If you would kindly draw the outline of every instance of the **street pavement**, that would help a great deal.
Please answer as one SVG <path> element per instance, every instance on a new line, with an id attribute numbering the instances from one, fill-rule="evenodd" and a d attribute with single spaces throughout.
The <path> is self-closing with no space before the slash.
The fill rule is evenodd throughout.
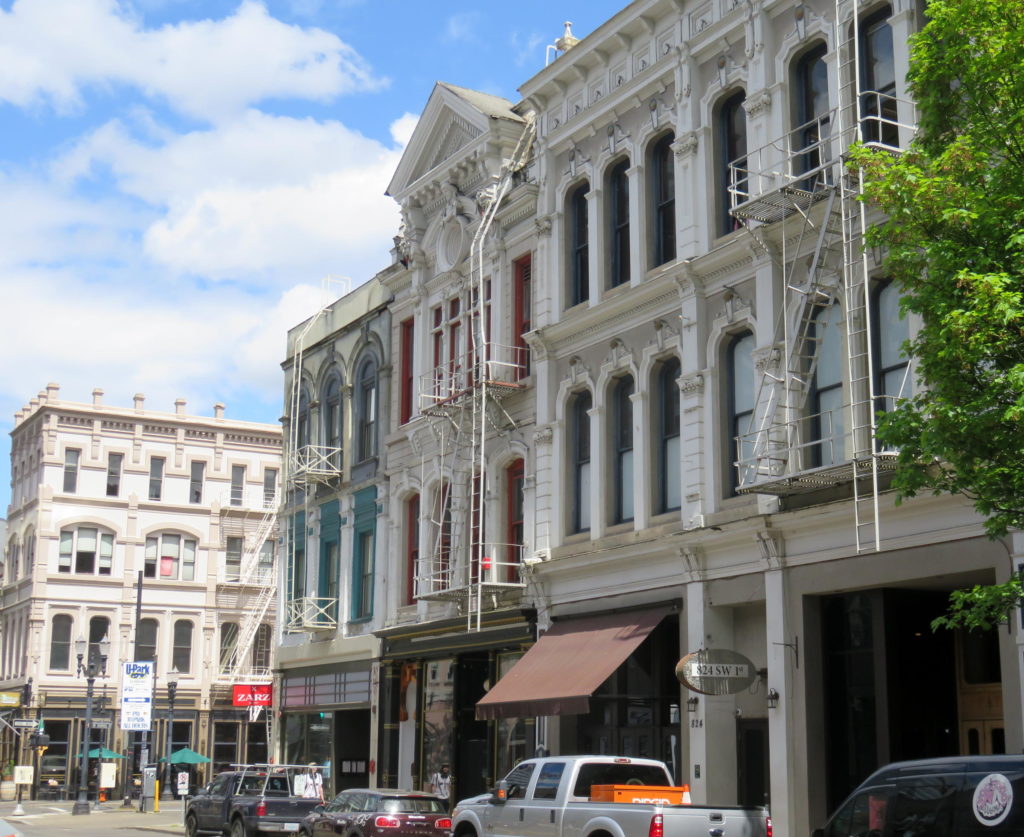
<path id="1" fill-rule="evenodd" d="M 179 799 L 161 803 L 160 813 L 139 813 L 137 804 L 126 808 L 119 802 L 102 803 L 98 808 L 93 807 L 89 815 L 75 815 L 71 814 L 73 802 L 26 801 L 22 803 L 24 816 L 14 816 L 15 802 L 0 802 L 0 837 L 18 836 L 77 830 L 111 829 L 184 835 L 182 803 Z"/>

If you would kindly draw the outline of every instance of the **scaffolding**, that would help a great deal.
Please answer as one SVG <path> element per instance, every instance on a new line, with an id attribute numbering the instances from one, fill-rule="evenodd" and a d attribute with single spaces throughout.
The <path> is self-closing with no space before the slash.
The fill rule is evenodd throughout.
<path id="1" fill-rule="evenodd" d="M 863 246 L 867 221 L 861 172 L 848 166 L 846 151 L 856 142 L 898 153 L 915 129 L 900 117 L 914 112 L 912 104 L 895 98 L 894 91 L 862 90 L 860 0 L 835 0 L 834 41 L 838 48 L 839 100 L 835 108 L 799 126 L 777 140 L 729 163 L 730 214 L 779 265 L 785 288 L 770 355 L 764 361 L 748 432 L 736 436 L 737 491 L 787 496 L 848 484 L 852 486 L 856 550 L 879 550 L 879 474 L 894 466 L 894 453 L 880 450 L 876 438 L 876 412 L 886 395 L 876 391 L 872 352 L 871 267 Z M 807 410 L 822 345 L 830 327 L 843 329 L 846 402 L 812 414 Z"/>
<path id="2" fill-rule="evenodd" d="M 460 307 L 461 323 L 468 323 L 467 339 L 455 338 L 447 360 L 420 377 L 419 410 L 429 420 L 436 446 L 434 455 L 424 454 L 422 465 L 424 478 L 428 470 L 441 475 L 442 482 L 432 502 L 421 513 L 430 523 L 430 549 L 419 559 L 415 578 L 417 599 L 455 601 L 467 619 L 467 628 L 480 630 L 483 609 L 496 603 L 502 593 L 522 588 L 523 545 L 487 539 L 488 506 L 492 492 L 487 484 L 489 443 L 516 426 L 502 401 L 521 388 L 527 367 L 526 349 L 493 342 L 489 317 L 489 280 L 484 274 L 484 246 L 500 206 L 519 172 L 528 164 L 535 135 L 534 115 L 529 114 L 517 145 L 489 192 L 489 198 L 472 240 L 469 253 L 470 278 L 464 309 Z"/>

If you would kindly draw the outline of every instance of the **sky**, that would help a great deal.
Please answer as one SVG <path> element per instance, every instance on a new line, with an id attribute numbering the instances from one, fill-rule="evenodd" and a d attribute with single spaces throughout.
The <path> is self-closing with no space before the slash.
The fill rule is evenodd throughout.
<path id="1" fill-rule="evenodd" d="M 519 100 L 515 89 L 545 65 L 546 47 L 562 34 L 564 20 L 583 38 L 627 3 L 619 0 L 331 0 L 0 0 L 0 428 L 0 517 L 9 503 L 9 446 L 14 414 L 51 381 L 61 384 L 60 398 L 88 402 L 98 386 L 107 404 L 129 406 L 134 393 L 145 393 L 147 409 L 173 411 L 175 397 L 186 398 L 190 414 L 211 415 L 214 402 L 225 402 L 228 418 L 276 423 L 282 412 L 285 333 L 346 287 L 356 287 L 387 265 L 398 222 L 397 205 L 383 194 L 436 80 Z"/>

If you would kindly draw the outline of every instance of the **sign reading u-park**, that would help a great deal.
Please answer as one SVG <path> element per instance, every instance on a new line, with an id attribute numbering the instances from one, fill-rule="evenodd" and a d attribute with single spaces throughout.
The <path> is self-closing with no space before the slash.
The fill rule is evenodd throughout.
<path id="1" fill-rule="evenodd" d="M 692 691 L 707 695 L 721 695 L 734 694 L 748 688 L 759 674 L 753 662 L 740 653 L 726 649 L 703 649 L 686 655 L 678 662 L 675 671 L 678 680 Z"/>
<path id="2" fill-rule="evenodd" d="M 132 731 L 147 731 L 151 728 L 153 683 L 155 666 L 153 662 L 135 662 L 125 662 L 122 679 L 121 729 Z"/>

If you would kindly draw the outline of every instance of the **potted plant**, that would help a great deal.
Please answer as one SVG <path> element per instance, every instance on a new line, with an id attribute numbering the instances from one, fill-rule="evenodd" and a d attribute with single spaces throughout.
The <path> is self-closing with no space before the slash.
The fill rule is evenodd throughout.
<path id="1" fill-rule="evenodd" d="M 10 801 L 14 799 L 16 795 L 16 787 L 13 780 L 15 762 L 13 758 L 9 758 L 0 764 L 0 800 L 6 801 Z"/>

